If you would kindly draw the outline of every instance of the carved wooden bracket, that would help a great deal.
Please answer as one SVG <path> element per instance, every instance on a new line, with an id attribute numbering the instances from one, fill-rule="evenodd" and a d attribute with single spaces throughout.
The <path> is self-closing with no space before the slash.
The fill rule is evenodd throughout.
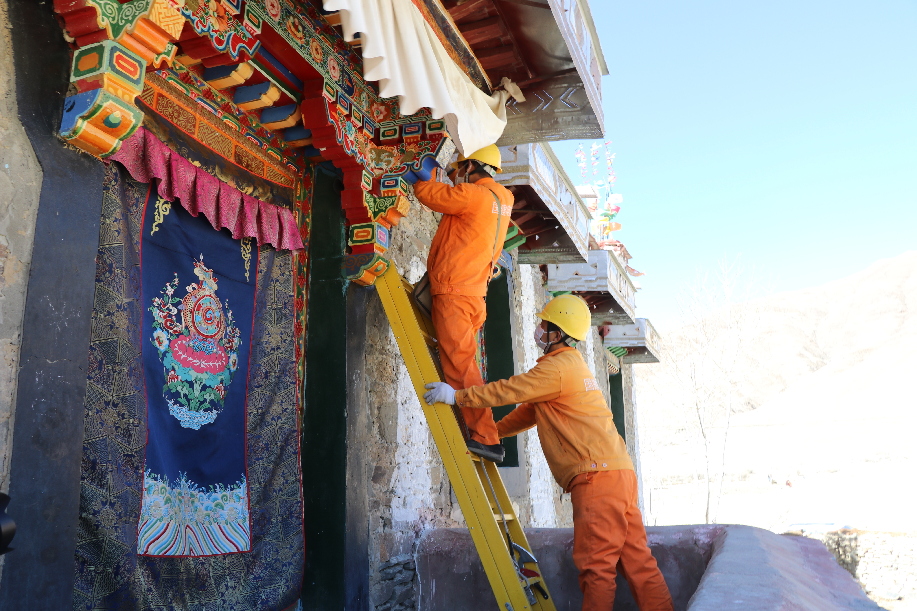
<path id="1" fill-rule="evenodd" d="M 66 98 L 60 132 L 62 138 L 89 153 L 101 157 L 106 157 L 116 152 L 121 142 L 132 134 L 142 122 L 143 113 L 133 102 L 143 87 L 145 66 L 141 58 L 116 42 L 106 40 L 78 50 L 74 55 L 71 80 L 80 92 Z"/>
<path id="2" fill-rule="evenodd" d="M 141 92 L 146 68 L 172 64 L 177 50 L 175 44 L 185 23 L 179 4 L 174 0 L 133 0 L 123 3 L 118 0 L 54 0 L 54 7 L 64 30 L 76 47 L 70 78 L 80 92 L 67 98 L 60 131 L 62 139 L 93 155 L 104 158 L 116 152 L 122 141 L 131 135 L 141 123 L 143 115 L 134 103 L 136 96 Z"/>

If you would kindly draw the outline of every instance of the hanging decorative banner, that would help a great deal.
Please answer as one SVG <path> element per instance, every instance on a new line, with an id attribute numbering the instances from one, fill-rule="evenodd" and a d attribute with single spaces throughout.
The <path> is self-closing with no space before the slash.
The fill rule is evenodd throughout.
<path id="1" fill-rule="evenodd" d="M 228 230 L 215 231 L 204 218 L 196 218 L 176 204 L 165 214 L 162 207 L 171 205 L 151 190 L 147 203 L 141 241 L 142 298 L 145 309 L 142 329 L 144 374 L 147 401 L 148 427 L 142 504 L 138 528 L 137 554 L 153 556 L 204 556 L 249 551 L 251 543 L 246 467 L 246 387 L 257 271 L 254 241 L 234 240 Z"/>
<path id="2" fill-rule="evenodd" d="M 607 172 L 607 181 L 609 188 L 612 188 L 617 179 L 613 168 L 613 164 L 616 154 L 610 152 L 610 146 L 613 141 L 604 141 L 604 148 L 606 160 Z"/>
<path id="3" fill-rule="evenodd" d="M 581 178 L 585 183 L 586 179 L 586 160 L 585 153 L 581 143 L 577 148 L 575 154 L 577 161 L 578 166 L 581 174 Z"/>
<path id="4" fill-rule="evenodd" d="M 219 611 L 234 609 L 290 609 L 300 598 L 304 557 L 302 482 L 300 469 L 295 336 L 293 257 L 305 256 L 305 251 L 276 250 L 258 239 L 234 240 L 201 217 L 192 217 L 179 202 L 163 198 L 154 184 L 136 181 L 117 161 L 105 167 L 86 391 L 83 408 L 83 447 L 73 583 L 73 609 L 149 611 L 162 608 Z M 217 415 L 213 422 L 188 429 L 169 410 L 167 398 L 193 413 Z M 186 368 L 175 373 L 192 377 L 186 398 L 168 378 L 164 346 L 173 346 L 171 357 Z M 162 332 L 157 341 L 152 304 L 156 298 Z M 198 319 L 185 322 L 186 303 Z M 215 369 L 206 376 L 197 371 L 201 365 Z M 305 278 L 308 270 L 302 265 L 298 276 Z M 199 364 L 195 351 L 206 353 Z M 307 226 L 299 240 L 308 240 Z"/>

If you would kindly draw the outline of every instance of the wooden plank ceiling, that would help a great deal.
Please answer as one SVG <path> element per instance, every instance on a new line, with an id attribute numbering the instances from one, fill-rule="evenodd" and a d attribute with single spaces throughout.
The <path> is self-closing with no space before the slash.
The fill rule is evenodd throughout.
<path id="1" fill-rule="evenodd" d="M 492 83 L 498 84 L 503 77 L 507 77 L 518 83 L 527 81 L 535 76 L 520 50 L 516 37 L 509 25 L 499 0 L 445 0 L 444 5 L 483 67 Z M 503 0 L 516 2 L 550 10 L 547 4 L 533 0 Z"/>

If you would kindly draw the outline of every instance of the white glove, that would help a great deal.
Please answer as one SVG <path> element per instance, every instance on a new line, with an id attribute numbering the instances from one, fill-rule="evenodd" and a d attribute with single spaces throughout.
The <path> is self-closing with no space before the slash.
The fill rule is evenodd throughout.
<path id="1" fill-rule="evenodd" d="M 454 405 L 456 391 L 449 384 L 441 382 L 433 382 L 424 386 L 429 391 L 424 394 L 424 400 L 430 405 L 437 403 L 444 403 L 450 405 Z"/>

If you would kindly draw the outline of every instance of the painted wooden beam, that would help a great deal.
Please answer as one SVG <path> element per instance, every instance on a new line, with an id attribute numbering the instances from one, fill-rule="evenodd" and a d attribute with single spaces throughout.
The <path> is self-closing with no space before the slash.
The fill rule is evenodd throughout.
<path id="1" fill-rule="evenodd" d="M 203 61 L 199 58 L 195 58 L 190 56 L 191 55 L 183 54 L 177 56 L 174 60 L 187 67 L 190 67 L 199 64 Z"/>
<path id="2" fill-rule="evenodd" d="M 450 2 L 445 5 L 453 20 L 458 22 L 470 17 L 478 17 L 496 14 L 497 12 L 492 0 L 469 0 L 465 2 L 458 2 L 454 1 Z"/>
<path id="3" fill-rule="evenodd" d="M 301 114 L 298 104 L 290 104 L 288 105 L 267 108 L 261 112 L 260 119 L 263 126 L 268 129 L 275 130 L 287 128 L 291 127 L 300 122 Z"/>
<path id="4" fill-rule="evenodd" d="M 477 44 L 498 39 L 506 35 L 507 33 L 504 23 L 499 17 L 492 17 L 469 23 L 458 25 L 459 29 L 469 45 L 473 46 Z"/>
<path id="5" fill-rule="evenodd" d="M 80 93 L 66 97 L 59 133 L 62 139 L 97 157 L 105 157 L 117 151 L 121 143 L 135 131 L 142 121 L 143 113 L 132 103 L 143 87 L 145 67 L 143 59 L 118 43 L 107 40 L 100 43 L 78 49 L 74 56 L 70 80 Z"/>
<path id="6" fill-rule="evenodd" d="M 283 136 L 286 145 L 293 147 L 305 147 L 312 144 L 312 135 L 311 131 L 300 125 L 284 129 Z"/>
<path id="7" fill-rule="evenodd" d="M 203 79 L 212 87 L 218 90 L 226 89 L 240 85 L 244 83 L 251 77 L 254 72 L 253 66 L 247 62 L 232 65 L 218 66 L 205 69 L 203 73 Z"/>
<path id="8" fill-rule="evenodd" d="M 270 82 L 265 82 L 254 85 L 238 87 L 235 91 L 233 100 L 235 104 L 244 110 L 253 110 L 267 107 L 273 105 L 279 98 L 281 94 L 280 89 Z"/>
<path id="9" fill-rule="evenodd" d="M 296 102 L 301 101 L 301 92 L 303 84 L 301 80 L 296 77 L 295 74 L 272 55 L 262 45 L 259 49 L 257 55 L 250 62 L 257 71 L 279 88 L 283 93 Z"/>
<path id="10" fill-rule="evenodd" d="M 476 53 L 478 59 L 484 69 L 489 70 L 504 66 L 513 65 L 521 62 L 513 46 L 509 45 L 499 47 L 484 49 Z"/>

